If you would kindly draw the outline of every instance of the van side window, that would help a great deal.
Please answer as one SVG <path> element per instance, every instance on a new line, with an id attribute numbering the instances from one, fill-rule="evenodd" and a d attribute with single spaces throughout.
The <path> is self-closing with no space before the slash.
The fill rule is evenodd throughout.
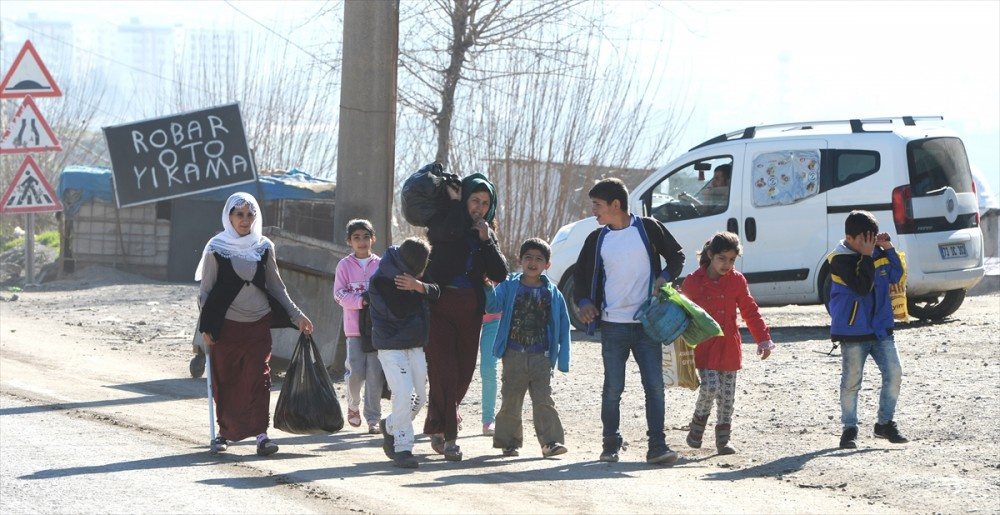
<path id="1" fill-rule="evenodd" d="M 875 173 L 880 169 L 880 154 L 875 151 L 853 150 L 835 150 L 831 152 L 836 172 L 833 187 L 837 187 L 845 185 Z"/>
<path id="2" fill-rule="evenodd" d="M 821 156 L 818 150 L 795 150 L 767 152 L 758 154 L 754 157 L 750 180 L 752 193 L 751 197 L 754 206 L 760 207 L 791 204 L 816 195 L 820 190 Z"/>
<path id="3" fill-rule="evenodd" d="M 648 214 L 664 223 L 710 216 L 726 212 L 729 206 L 733 160 L 732 156 L 715 156 L 688 163 L 670 172 L 659 182 L 643 194 L 643 202 Z"/>

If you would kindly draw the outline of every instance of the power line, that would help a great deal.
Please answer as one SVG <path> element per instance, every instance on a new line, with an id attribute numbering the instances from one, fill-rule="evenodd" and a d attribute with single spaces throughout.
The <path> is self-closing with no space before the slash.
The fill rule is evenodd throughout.
<path id="1" fill-rule="evenodd" d="M 279 33 L 270 28 L 247 13 L 241 10 L 228 0 L 224 0 L 224 2 L 235 11 L 280 39 L 301 51 L 312 58 L 316 62 L 328 66 L 331 72 L 336 72 L 336 67 L 335 66 L 328 64 L 326 60 L 321 58 Z"/>

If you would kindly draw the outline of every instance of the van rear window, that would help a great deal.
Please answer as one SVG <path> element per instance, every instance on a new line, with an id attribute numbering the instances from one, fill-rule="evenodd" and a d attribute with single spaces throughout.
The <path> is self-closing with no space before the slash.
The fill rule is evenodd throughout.
<path id="1" fill-rule="evenodd" d="M 959 138 L 934 138 L 912 141 L 907 146 L 907 155 L 911 190 L 914 197 L 925 196 L 947 186 L 952 187 L 956 193 L 970 193 L 973 189 L 971 172 L 963 143 Z"/>

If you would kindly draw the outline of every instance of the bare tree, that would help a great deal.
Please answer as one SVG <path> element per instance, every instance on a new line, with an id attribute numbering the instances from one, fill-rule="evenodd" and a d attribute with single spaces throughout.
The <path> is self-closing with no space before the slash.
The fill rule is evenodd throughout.
<path id="1" fill-rule="evenodd" d="M 399 101 L 432 121 L 437 136 L 436 161 L 455 165 L 449 159 L 454 115 L 462 82 L 486 83 L 508 74 L 529 73 L 538 60 L 519 58 L 525 56 L 552 58 L 573 49 L 564 45 L 554 32 L 536 31 L 537 26 L 567 24 L 574 14 L 572 9 L 586 0 L 550 0 L 543 2 L 526 2 L 515 0 L 433 0 L 425 3 L 401 3 L 400 82 L 410 84 L 409 88 L 401 88 Z M 517 64 L 499 71 L 487 65 L 498 61 L 484 58 L 493 54 L 506 56 L 508 62 Z"/>
<path id="2" fill-rule="evenodd" d="M 474 93 L 474 115 L 464 128 L 471 134 L 453 149 L 452 160 L 468 166 L 485 166 L 497 187 L 500 202 L 498 216 L 503 250 L 508 255 L 515 256 L 519 243 L 529 237 L 551 238 L 563 224 L 589 215 L 589 203 L 586 193 L 596 179 L 614 175 L 634 186 L 662 162 L 678 136 L 685 116 L 682 96 L 672 106 L 653 106 L 648 99 L 660 82 L 662 70 L 641 70 L 648 76 L 640 80 L 635 62 L 602 55 L 592 35 L 583 34 L 576 42 L 580 52 L 567 56 L 563 62 L 542 64 L 535 74 L 509 73 L 494 82 L 492 88 L 481 88 Z"/>
<path id="3" fill-rule="evenodd" d="M 145 109 L 153 111 L 183 112 L 231 102 L 239 102 L 249 144 L 253 150 L 257 169 L 284 169 L 296 167 L 320 177 L 333 177 L 336 169 L 337 127 L 336 113 L 339 100 L 339 58 L 329 57 L 318 61 L 313 54 L 303 57 L 301 48 L 287 39 L 280 41 L 266 37 L 259 40 L 250 37 L 238 38 L 236 33 L 215 33 L 211 37 L 222 38 L 217 47 L 233 49 L 205 55 L 203 48 L 185 48 L 176 60 L 175 79 L 169 91 Z M 280 45 L 281 51 L 275 52 L 274 45 Z M 339 56 L 339 52 L 326 55 Z"/>

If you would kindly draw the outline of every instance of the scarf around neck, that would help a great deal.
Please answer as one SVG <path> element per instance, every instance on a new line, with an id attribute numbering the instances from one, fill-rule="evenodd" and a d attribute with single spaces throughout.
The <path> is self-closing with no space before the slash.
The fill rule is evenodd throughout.
<path id="1" fill-rule="evenodd" d="M 209 240 L 204 250 L 195 274 L 195 280 L 200 281 L 202 277 L 203 266 L 206 259 L 213 253 L 217 254 L 226 259 L 237 258 L 253 262 L 259 262 L 265 251 L 273 247 L 273 243 L 262 234 L 262 216 L 258 203 L 254 197 L 248 193 L 238 192 L 230 196 L 226 203 L 221 215 L 222 224 L 224 230 Z M 230 220 L 230 212 L 236 208 L 241 208 L 245 205 L 250 205 L 250 212 L 256 215 L 252 224 L 250 233 L 245 236 L 240 236 Z"/>

